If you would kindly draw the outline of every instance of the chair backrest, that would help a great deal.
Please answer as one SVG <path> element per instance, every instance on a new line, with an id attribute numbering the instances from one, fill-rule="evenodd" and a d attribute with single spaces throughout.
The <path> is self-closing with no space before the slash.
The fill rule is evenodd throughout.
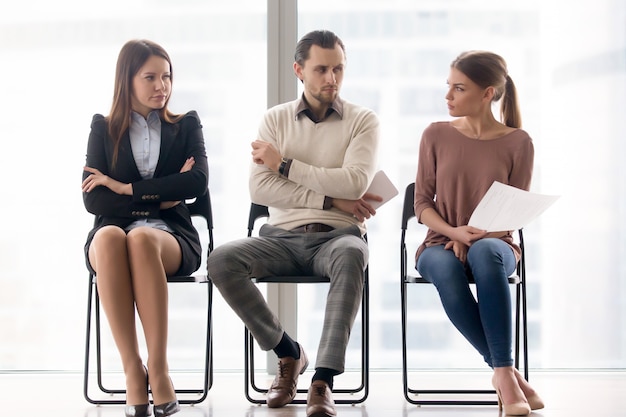
<path id="1" fill-rule="evenodd" d="M 209 189 L 207 188 L 206 193 L 189 201 L 185 202 L 192 217 L 200 217 L 206 222 L 207 234 L 208 240 L 206 244 L 207 249 L 206 256 L 203 260 L 202 266 L 214 248 L 213 233 L 213 224 L 211 198 Z M 195 273 L 189 276 L 174 276 L 168 277 L 168 282 L 196 282 L 205 283 L 209 281 L 208 274 L 205 272 L 198 275 L 198 270 Z"/>
<path id="2" fill-rule="evenodd" d="M 267 206 L 251 203 L 249 215 L 248 226 L 248 232 L 247 237 L 251 237 L 253 232 L 256 221 L 261 218 L 265 217 L 269 217 L 269 212 Z"/>
<path id="3" fill-rule="evenodd" d="M 328 278 L 320 276 L 272 276 L 268 277 L 252 277 L 253 281 L 259 283 L 263 282 L 282 283 L 314 282 L 329 282 Z M 247 236 L 251 237 L 253 233 L 256 221 L 259 219 L 269 217 L 269 212 L 267 206 L 251 203 L 248 222 L 248 229 Z"/>
<path id="4" fill-rule="evenodd" d="M 205 220 L 208 232 L 208 236 L 209 240 L 208 245 L 208 252 L 210 253 L 213 249 L 213 230 L 212 207 L 211 203 L 210 192 L 208 188 L 205 194 L 194 199 L 192 202 L 186 203 L 192 217 L 201 217 Z"/>
<path id="5" fill-rule="evenodd" d="M 403 281 L 406 279 L 408 270 L 407 264 L 408 260 L 407 249 L 405 240 L 409 220 L 415 216 L 414 209 L 414 194 L 415 184 L 411 183 L 406 187 L 403 206 L 401 225 L 400 257 L 401 277 Z"/>
<path id="6" fill-rule="evenodd" d="M 414 201 L 415 183 L 411 183 L 406 187 L 404 201 L 402 216 L 402 223 L 401 227 L 404 232 L 407 228 L 408 221 L 415 216 L 414 207 Z"/>

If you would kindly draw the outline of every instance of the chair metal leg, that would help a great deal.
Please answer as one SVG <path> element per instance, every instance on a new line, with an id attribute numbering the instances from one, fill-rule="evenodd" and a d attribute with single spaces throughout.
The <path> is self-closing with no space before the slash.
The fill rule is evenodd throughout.
<path id="1" fill-rule="evenodd" d="M 369 290 L 368 279 L 365 279 L 364 284 L 361 307 L 361 338 L 362 342 L 361 369 L 361 375 L 360 386 L 353 388 L 334 388 L 332 393 L 339 394 L 355 394 L 362 393 L 359 397 L 347 399 L 340 398 L 334 400 L 336 404 L 356 404 L 364 402 L 367 398 L 369 393 Z M 249 402 L 256 404 L 266 404 L 266 400 L 262 398 L 257 398 L 253 397 L 250 389 L 259 394 L 267 394 L 268 388 L 259 387 L 256 383 L 255 378 L 254 345 L 254 339 L 248 329 L 244 325 L 244 353 L 245 357 L 244 366 L 244 390 L 246 398 Z M 292 401 L 292 404 L 306 404 L 306 400 L 297 398 Z M 303 394 L 307 393 L 308 389 L 298 389 L 296 393 Z"/>
<path id="2" fill-rule="evenodd" d="M 87 317 L 86 324 L 86 330 L 85 353 L 84 367 L 83 384 L 83 393 L 85 400 L 92 404 L 95 404 L 95 402 L 89 395 L 89 391 L 88 387 L 89 381 L 89 372 L 90 350 L 91 321 L 92 301 L 93 296 L 92 293 L 92 285 L 91 278 L 90 276 L 88 287 Z"/>
<path id="3" fill-rule="evenodd" d="M 116 398 L 100 399 L 95 399 L 90 396 L 89 391 L 90 340 L 91 338 L 92 315 L 95 315 L 96 349 L 96 369 L 97 383 L 101 392 L 112 396 L 118 394 L 126 394 L 125 389 L 113 389 L 105 387 L 103 381 L 101 339 L 101 325 L 99 296 L 96 285 L 92 277 L 90 276 L 88 292 L 87 320 L 86 329 L 85 356 L 83 388 L 83 393 L 85 398 L 89 403 L 98 405 L 111 404 L 125 404 L 125 400 Z M 203 384 L 202 388 L 192 389 L 187 389 L 181 388 L 175 389 L 176 394 L 200 394 L 199 398 L 191 399 L 179 399 L 179 404 L 196 404 L 205 400 L 213 383 L 213 366 L 212 335 L 212 306 L 213 290 L 211 280 L 206 281 L 207 289 L 207 311 L 206 342 L 204 360 L 204 367 Z"/>
<path id="4" fill-rule="evenodd" d="M 401 289 L 402 341 L 402 369 L 403 393 L 406 400 L 410 403 L 416 405 L 497 405 L 497 400 L 472 400 L 468 399 L 450 400 L 445 400 L 431 399 L 425 400 L 411 397 L 411 394 L 415 396 L 432 394 L 437 395 L 471 395 L 475 394 L 492 395 L 496 394 L 495 390 L 430 390 L 410 388 L 408 382 L 407 321 L 407 282 L 402 282 Z M 523 279 L 516 285 L 515 322 L 515 355 L 514 359 L 516 368 L 520 370 L 520 339 L 521 337 L 523 348 L 524 376 L 528 381 L 528 356 L 527 333 L 526 303 L 525 292 L 525 282 Z"/>
<path id="5" fill-rule="evenodd" d="M 125 404 L 125 400 L 112 398 L 106 399 L 95 399 L 90 396 L 89 391 L 89 373 L 90 355 L 91 331 L 93 310 L 95 310 L 96 344 L 96 369 L 98 386 L 102 392 L 109 394 L 125 393 L 125 390 L 112 390 L 104 388 L 102 382 L 101 347 L 99 298 L 96 285 L 94 281 L 94 277 L 91 274 L 89 278 L 87 315 L 86 326 L 86 332 L 85 355 L 83 390 L 84 397 L 89 403 L 98 405 L 109 404 Z"/>
<path id="6" fill-rule="evenodd" d="M 528 382 L 528 320 L 526 298 L 526 280 L 522 280 L 521 286 L 522 296 L 521 294 L 522 302 L 522 341 L 523 345 L 524 365 L 524 377 Z"/>
<path id="7" fill-rule="evenodd" d="M 105 404 L 125 404 L 125 401 L 120 399 L 95 399 L 90 396 L 89 391 L 89 372 L 90 358 L 91 336 L 92 319 L 95 300 L 96 342 L 96 355 L 97 379 L 98 385 L 101 391 L 108 394 L 115 394 L 109 390 L 105 390 L 102 384 L 100 332 L 99 299 L 93 276 L 90 275 L 88 287 L 88 301 L 86 327 L 86 333 L 83 389 L 84 398 L 90 403 L 98 405 Z"/>

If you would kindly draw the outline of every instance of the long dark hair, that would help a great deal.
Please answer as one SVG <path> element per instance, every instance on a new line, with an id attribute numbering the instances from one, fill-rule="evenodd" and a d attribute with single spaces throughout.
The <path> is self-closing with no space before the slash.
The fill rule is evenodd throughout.
<path id="1" fill-rule="evenodd" d="M 171 61 L 169 55 L 160 45 L 148 40 L 129 40 L 122 48 L 118 56 L 116 68 L 114 87 L 113 100 L 110 112 L 106 119 L 108 123 L 108 132 L 114 143 L 114 151 L 112 164 L 114 169 L 116 163 L 120 144 L 122 138 L 129 128 L 131 115 L 131 100 L 134 77 L 145 63 L 152 56 L 157 56 L 163 58 L 169 63 L 171 78 L 173 82 L 173 74 Z M 163 108 L 159 110 L 159 118 L 169 123 L 175 123 L 181 116 L 168 111 L 169 96 Z"/>
<path id="2" fill-rule="evenodd" d="M 492 87 L 496 90 L 492 101 L 496 102 L 502 98 L 500 110 L 501 121 L 507 126 L 517 128 L 521 128 L 521 116 L 517 99 L 517 91 L 512 79 L 508 74 L 507 65 L 504 59 L 500 56 L 494 53 L 486 51 L 467 51 L 462 53 L 452 62 L 451 67 L 460 71 L 475 83 L 482 88 Z"/>

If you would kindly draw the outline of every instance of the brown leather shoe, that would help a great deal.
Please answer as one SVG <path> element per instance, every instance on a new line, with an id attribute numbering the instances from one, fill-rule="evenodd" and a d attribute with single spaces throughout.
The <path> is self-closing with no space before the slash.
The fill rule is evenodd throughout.
<path id="1" fill-rule="evenodd" d="M 297 360 L 291 357 L 279 358 L 277 374 L 267 394 L 267 407 L 274 408 L 282 407 L 291 402 L 297 394 L 297 384 L 298 376 L 304 373 L 308 365 L 308 358 L 300 345 L 300 358 Z"/>
<path id="2" fill-rule="evenodd" d="M 332 393 L 328 385 L 322 381 L 317 380 L 313 381 L 308 391 L 306 413 L 307 417 L 332 417 L 336 416 L 335 404 L 332 398 Z"/>

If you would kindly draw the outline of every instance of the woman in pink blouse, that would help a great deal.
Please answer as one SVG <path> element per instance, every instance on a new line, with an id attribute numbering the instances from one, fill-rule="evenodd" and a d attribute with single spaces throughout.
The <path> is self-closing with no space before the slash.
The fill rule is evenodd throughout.
<path id="1" fill-rule="evenodd" d="M 487 364 L 494 369 L 493 382 L 500 404 L 508 415 L 524 415 L 543 407 L 543 401 L 513 365 L 512 350 L 512 318 L 508 276 L 513 273 L 520 256 L 520 249 L 513 241 L 511 231 L 488 233 L 468 225 L 469 218 L 480 200 L 495 180 L 528 191 L 531 182 L 534 152 L 532 140 L 520 127 L 521 121 L 514 83 L 508 74 L 505 60 L 492 52 L 470 51 L 461 54 L 451 65 L 446 100 L 452 121 L 433 123 L 425 129 L 421 140 L 415 188 L 415 213 L 420 222 L 429 227 L 426 238 L 416 253 L 416 268 L 422 276 L 436 286 L 446 313 L 455 326 L 483 357 Z M 501 123 L 492 114 L 492 103 L 501 101 Z M 475 279 L 479 303 L 474 297 L 467 282 L 469 274 Z"/>

